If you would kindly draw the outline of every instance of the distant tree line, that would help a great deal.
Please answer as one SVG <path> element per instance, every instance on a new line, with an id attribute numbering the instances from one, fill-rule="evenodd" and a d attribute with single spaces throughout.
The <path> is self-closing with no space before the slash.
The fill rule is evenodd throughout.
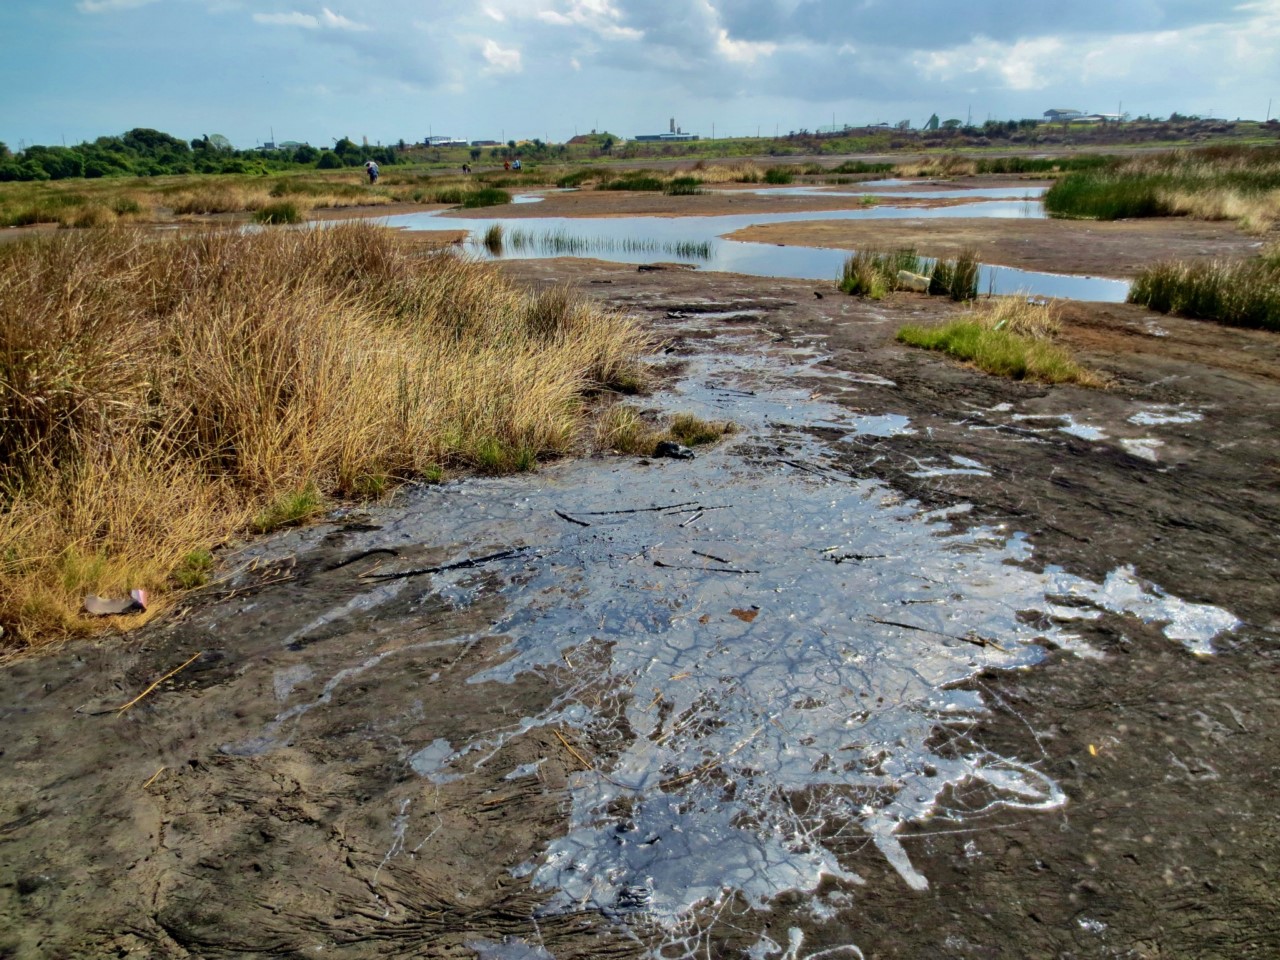
<path id="1" fill-rule="evenodd" d="M 395 148 L 361 146 L 344 137 L 331 149 L 322 150 L 304 144 L 291 149 L 263 150 L 236 150 L 225 137 L 215 134 L 186 141 L 150 128 L 135 128 L 120 136 L 106 136 L 71 147 L 34 145 L 15 153 L 0 141 L 0 181 L 30 181 L 200 173 L 207 174 L 248 174 L 273 172 L 299 167 L 330 169 L 360 166 L 371 159 L 383 166 L 396 163 Z"/>

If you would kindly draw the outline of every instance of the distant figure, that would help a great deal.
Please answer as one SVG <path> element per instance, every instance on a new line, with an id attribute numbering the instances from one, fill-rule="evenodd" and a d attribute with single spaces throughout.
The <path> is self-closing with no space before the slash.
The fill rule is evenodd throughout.
<path id="1" fill-rule="evenodd" d="M 512 167 L 510 159 L 509 160 L 504 161 L 504 171 L 510 171 Z"/>
<path id="2" fill-rule="evenodd" d="M 512 168 L 513 170 L 518 171 L 522 170 L 521 160 L 517 158 L 517 159 L 513 161 Z"/>
<path id="3" fill-rule="evenodd" d="M 461 168 L 463 174 L 471 174 L 471 169 L 470 164 L 464 163 Z"/>
<path id="4" fill-rule="evenodd" d="M 370 160 L 365 163 L 365 166 L 369 179 L 371 185 L 377 182 L 379 175 L 379 169 L 377 164 L 374 160 Z"/>

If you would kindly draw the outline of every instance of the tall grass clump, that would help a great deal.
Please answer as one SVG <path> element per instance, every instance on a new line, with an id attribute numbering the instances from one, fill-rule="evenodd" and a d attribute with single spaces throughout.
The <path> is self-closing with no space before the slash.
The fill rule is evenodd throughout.
<path id="1" fill-rule="evenodd" d="M 678 176 L 668 182 L 664 190 L 665 194 L 674 196 L 685 195 L 697 195 L 703 193 L 701 186 L 702 181 L 696 177 L 690 176 Z"/>
<path id="2" fill-rule="evenodd" d="M 583 184 L 599 177 L 599 172 L 588 168 L 581 168 L 560 176 L 555 182 L 556 186 L 563 189 L 581 187 Z"/>
<path id="3" fill-rule="evenodd" d="M 1133 281 L 1128 300 L 1161 312 L 1214 321 L 1233 326 L 1280 331 L 1280 257 L 1272 255 L 1246 261 L 1202 263 L 1164 262 L 1143 270 Z"/>
<path id="4" fill-rule="evenodd" d="M 881 174 L 893 172 L 895 166 L 891 163 L 876 163 L 861 161 L 848 160 L 833 168 L 829 172 L 839 174 Z M 828 172 L 824 170 L 819 172 Z"/>
<path id="5" fill-rule="evenodd" d="M 529 298 L 488 266 L 442 253 L 426 257 L 379 227 L 356 222 L 314 231 L 221 231 L 166 237 L 123 228 L 65 232 L 0 246 L 0 645 L 0 656 L 30 650 L 53 640 L 103 628 L 78 614 L 84 594 L 115 595 L 132 588 L 147 588 L 161 599 L 144 614 L 114 622 L 126 626 L 155 614 L 167 590 L 182 588 L 193 552 L 210 549 L 237 532 L 302 521 L 329 500 L 382 488 L 388 480 L 440 476 L 441 468 L 526 469 L 539 457 L 569 451 L 585 429 L 584 398 L 594 391 L 635 386 L 645 338 L 635 323 L 560 290 Z"/>
<path id="6" fill-rule="evenodd" d="M 1066 350 L 1053 341 L 1061 325 L 1055 304 L 1039 305 L 1018 297 L 993 299 L 957 318 L 937 326 L 905 326 L 898 331 L 897 340 L 909 345 L 942 352 L 961 360 L 973 363 L 985 372 L 1014 379 L 1050 383 L 1072 383 L 1093 388 L 1103 384 L 1098 377 L 1079 365 Z"/>
<path id="7" fill-rule="evenodd" d="M 944 295 L 955 301 L 968 301 L 977 298 L 980 265 L 977 259 L 977 252 L 971 248 L 965 248 L 956 258 L 948 260 L 938 259 L 931 272 L 928 292 L 932 295 Z"/>
<path id="8" fill-rule="evenodd" d="M 890 252 L 871 250 L 858 251 L 846 259 L 837 285 L 841 291 L 851 295 L 881 299 L 890 292 L 900 289 L 899 274 L 902 270 L 912 274 L 921 273 L 921 259 L 914 248 L 904 248 Z"/>
<path id="9" fill-rule="evenodd" d="M 1174 211 L 1162 192 L 1166 184 L 1165 177 L 1136 177 L 1104 171 L 1073 173 L 1056 181 L 1043 197 L 1045 209 L 1051 216 L 1110 220 L 1167 216 Z"/>
<path id="10" fill-rule="evenodd" d="M 488 227 L 484 235 L 483 244 L 490 253 L 495 256 L 500 256 L 504 248 L 504 230 L 501 223 L 494 223 Z"/>
<path id="11" fill-rule="evenodd" d="M 512 196 L 505 190 L 494 187 L 482 187 L 466 194 L 462 201 L 462 206 L 469 209 L 509 204 Z"/>
<path id="12" fill-rule="evenodd" d="M 765 170 L 763 180 L 767 183 L 777 185 L 791 184 L 794 180 L 794 171 L 788 167 L 774 166 Z"/>
<path id="13" fill-rule="evenodd" d="M 1235 221 L 1248 231 L 1263 233 L 1280 220 L 1280 146 L 1224 146 L 1191 150 L 1180 150 L 1113 161 L 1101 170 L 1073 173 L 1059 180 L 1045 195 L 1046 209 L 1055 216 L 1107 219 L 1183 215 L 1198 219 Z"/>
<path id="14" fill-rule="evenodd" d="M 597 189 L 615 191 L 663 192 L 666 185 L 663 179 L 646 171 L 635 171 L 622 176 L 601 182 L 597 185 Z"/>
<path id="15" fill-rule="evenodd" d="M 255 213 L 253 218 L 255 222 L 263 224 L 296 224 L 303 221 L 303 217 L 296 203 L 288 200 L 279 200 L 267 204 Z"/>

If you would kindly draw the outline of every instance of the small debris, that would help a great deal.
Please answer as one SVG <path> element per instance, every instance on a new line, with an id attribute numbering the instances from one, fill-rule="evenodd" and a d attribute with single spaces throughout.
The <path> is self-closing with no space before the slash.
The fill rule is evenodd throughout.
<path id="1" fill-rule="evenodd" d="M 693 450 L 674 441 L 665 440 L 659 442 L 655 447 L 652 455 L 656 458 L 691 459 L 696 458 Z"/>
<path id="2" fill-rule="evenodd" d="M 146 612 L 148 596 L 146 591 L 141 589 L 133 589 L 127 598 L 105 598 L 94 595 L 86 595 L 84 602 L 84 611 L 94 616 L 120 615 L 138 612 Z"/>
<path id="3" fill-rule="evenodd" d="M 554 510 L 555 514 L 562 519 L 573 524 L 585 527 L 592 526 L 589 522 L 575 518 L 559 510 Z"/>
<path id="4" fill-rule="evenodd" d="M 748 609 L 733 608 L 729 613 L 746 623 L 752 623 L 757 617 L 760 611 L 759 607 L 753 605 Z"/>

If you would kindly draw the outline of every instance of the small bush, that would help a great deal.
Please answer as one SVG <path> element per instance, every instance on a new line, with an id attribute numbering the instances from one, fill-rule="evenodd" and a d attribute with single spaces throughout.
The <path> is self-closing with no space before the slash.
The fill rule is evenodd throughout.
<path id="1" fill-rule="evenodd" d="M 688 176 L 684 177 L 676 177 L 667 184 L 664 192 L 668 195 L 697 195 L 703 193 L 700 187 L 702 181 L 695 177 Z"/>
<path id="2" fill-rule="evenodd" d="M 764 182 L 776 185 L 780 185 L 791 184 L 794 179 L 794 174 L 793 170 L 787 167 L 774 166 L 767 169 L 764 174 Z"/>
<path id="3" fill-rule="evenodd" d="M 296 224 L 302 222 L 303 218 L 296 203 L 292 201 L 277 201 L 266 205 L 257 211 L 253 218 L 255 222 L 263 224 Z"/>

